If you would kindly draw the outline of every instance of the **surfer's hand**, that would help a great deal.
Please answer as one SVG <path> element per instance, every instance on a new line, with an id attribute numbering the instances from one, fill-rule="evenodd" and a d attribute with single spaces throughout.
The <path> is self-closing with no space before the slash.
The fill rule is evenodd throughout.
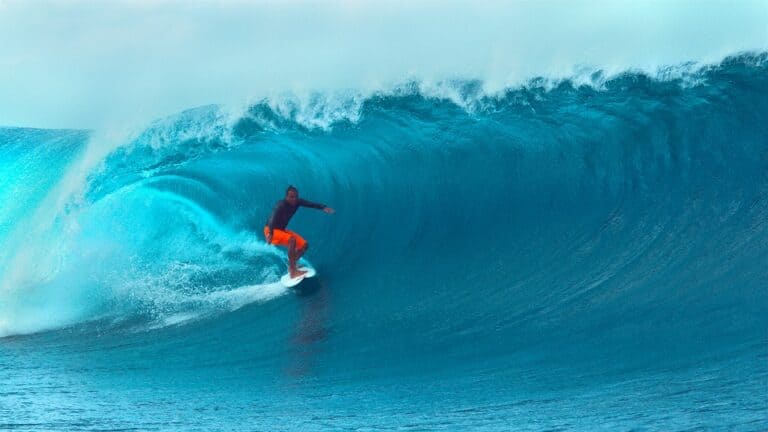
<path id="1" fill-rule="evenodd" d="M 335 211 L 334 209 L 329 207 L 325 207 L 323 210 L 324 212 L 328 214 L 332 214 L 336 212 Z"/>
<path id="2" fill-rule="evenodd" d="M 272 239 L 272 235 L 270 234 L 265 235 L 267 244 L 271 244 Z"/>

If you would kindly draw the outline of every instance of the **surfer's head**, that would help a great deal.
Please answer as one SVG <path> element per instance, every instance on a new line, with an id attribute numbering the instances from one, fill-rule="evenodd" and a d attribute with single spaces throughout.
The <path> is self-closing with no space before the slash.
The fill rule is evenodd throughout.
<path id="1" fill-rule="evenodd" d="M 285 200 L 291 204 L 292 205 L 296 205 L 298 200 L 298 191 L 294 186 L 290 185 L 287 187 L 286 192 Z"/>

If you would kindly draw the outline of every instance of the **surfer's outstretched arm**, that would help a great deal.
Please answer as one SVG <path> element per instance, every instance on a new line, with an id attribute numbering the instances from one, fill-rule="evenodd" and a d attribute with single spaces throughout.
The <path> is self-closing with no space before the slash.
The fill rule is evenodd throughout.
<path id="1" fill-rule="evenodd" d="M 300 206 L 318 209 L 322 210 L 327 213 L 331 214 L 335 212 L 334 209 L 331 208 L 323 204 L 315 203 L 307 200 L 301 199 L 298 200 L 298 205 Z"/>

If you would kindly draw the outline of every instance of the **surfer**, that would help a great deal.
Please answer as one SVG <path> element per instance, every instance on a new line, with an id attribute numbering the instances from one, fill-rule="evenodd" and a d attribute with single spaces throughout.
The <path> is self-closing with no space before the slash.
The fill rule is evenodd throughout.
<path id="1" fill-rule="evenodd" d="M 301 236 L 294 232 L 286 229 L 288 222 L 300 206 L 313 208 L 322 210 L 326 213 L 330 214 L 334 214 L 334 209 L 327 206 L 309 201 L 299 198 L 298 190 L 293 186 L 288 186 L 284 199 L 277 202 L 264 228 L 264 235 L 268 244 L 279 245 L 287 247 L 289 260 L 288 268 L 291 279 L 301 276 L 307 271 L 297 269 L 297 261 L 301 258 L 308 248 L 308 244 Z"/>

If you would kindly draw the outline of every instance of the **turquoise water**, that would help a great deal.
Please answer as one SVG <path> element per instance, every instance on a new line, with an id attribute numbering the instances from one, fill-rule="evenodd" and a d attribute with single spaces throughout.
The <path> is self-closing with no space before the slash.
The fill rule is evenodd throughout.
<path id="1" fill-rule="evenodd" d="M 479 81 L 446 82 L 451 98 L 424 91 L 417 81 L 382 94 L 334 100 L 320 94 L 310 101 L 265 101 L 232 118 L 217 106 L 198 107 L 157 121 L 125 141 L 111 144 L 96 132 L 0 128 L 0 383 L 0 428 L 18 430 L 757 430 L 768 429 L 768 290 L 768 112 L 766 54 L 731 57 L 716 66 L 655 77 L 629 72 L 609 78 L 595 72 L 587 82 L 535 80 L 496 96 L 484 95 Z M 276 282 L 284 271 L 285 253 L 264 244 L 260 228 L 288 184 L 297 185 L 302 196 L 335 207 L 335 216 L 303 208 L 289 225 L 309 240 L 308 258 L 319 274 L 291 291 Z"/>

